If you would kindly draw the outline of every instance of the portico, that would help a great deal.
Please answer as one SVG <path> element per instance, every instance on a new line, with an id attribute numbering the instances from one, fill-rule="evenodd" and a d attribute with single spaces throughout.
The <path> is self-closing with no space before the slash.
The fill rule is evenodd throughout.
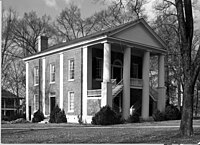
<path id="1" fill-rule="evenodd" d="M 96 79 L 90 77 L 94 77 L 94 72 L 90 72 L 88 76 L 88 71 L 95 71 L 95 65 L 90 62 L 92 61 L 85 62 L 83 67 L 88 69 L 83 72 L 85 81 L 87 85 L 84 85 L 85 89 L 85 97 L 84 101 L 95 100 L 100 100 L 100 107 L 107 105 L 113 108 L 117 104 L 113 104 L 115 97 L 119 97 L 118 103 L 123 116 L 126 120 L 130 114 L 130 108 L 133 103 L 131 105 L 131 97 L 134 97 L 134 94 L 131 94 L 131 89 L 138 89 L 142 91 L 141 100 L 141 119 L 148 120 L 150 116 L 149 114 L 150 110 L 150 95 L 149 76 L 150 62 L 150 58 L 151 54 L 156 55 L 157 54 L 159 58 L 158 61 L 159 66 L 158 69 L 158 73 L 159 73 L 158 77 L 159 83 L 157 101 L 157 108 L 161 111 L 165 111 L 165 102 L 164 71 L 164 54 L 155 53 L 146 48 L 144 50 L 140 50 L 137 46 L 131 45 L 125 45 L 125 43 L 122 45 L 116 43 L 112 41 L 107 41 L 105 42 L 98 45 L 100 45 L 99 49 L 94 49 L 98 47 L 96 46 L 83 47 L 83 52 L 87 51 L 87 55 L 85 52 L 84 55 L 85 61 L 98 56 L 91 52 L 96 52 L 98 51 L 102 53 L 102 80 L 97 80 L 101 82 L 99 89 L 94 89 L 93 85 L 95 84 L 92 80 Z M 122 76 L 121 80 L 118 85 L 112 81 L 117 79 L 112 77 L 114 73 L 112 68 L 115 67 L 115 62 L 122 62 L 122 68 L 119 65 L 118 67 L 122 69 Z M 142 71 L 134 70 L 141 68 L 134 67 L 136 68 L 130 66 L 134 65 L 138 66 L 133 57 L 139 57 L 138 61 L 142 59 L 141 66 Z M 88 112 L 88 106 L 89 108 L 88 102 L 83 102 L 85 106 L 83 110 L 86 121 L 87 120 Z M 135 72 L 140 73 L 140 77 L 134 77 L 130 74 Z M 117 53 L 121 54 L 122 57 L 116 58 Z M 91 86 L 90 89 L 86 89 L 86 86 Z M 117 95 L 114 94 L 118 91 Z M 118 50 L 121 46 L 120 51 Z M 120 91 L 120 86 L 122 86 Z"/>

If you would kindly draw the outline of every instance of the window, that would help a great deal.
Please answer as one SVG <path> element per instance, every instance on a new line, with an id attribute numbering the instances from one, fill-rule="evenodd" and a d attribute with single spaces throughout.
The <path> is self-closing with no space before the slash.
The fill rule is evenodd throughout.
<path id="1" fill-rule="evenodd" d="M 68 112 L 74 112 L 74 92 L 68 92 Z"/>
<path id="2" fill-rule="evenodd" d="M 96 58 L 96 77 L 95 75 L 96 79 L 102 79 L 103 73 L 103 62 L 102 58 Z"/>
<path id="3" fill-rule="evenodd" d="M 34 85 L 38 85 L 39 83 L 39 67 L 37 65 L 34 69 Z"/>
<path id="4" fill-rule="evenodd" d="M 138 78 L 138 64 L 133 63 L 132 66 L 132 77 L 134 78 Z"/>
<path id="5" fill-rule="evenodd" d="M 34 96 L 34 104 L 33 102 L 34 107 L 34 111 L 37 111 L 39 108 L 39 96 L 40 95 L 36 94 Z"/>
<path id="6" fill-rule="evenodd" d="M 55 81 L 55 64 L 50 64 L 50 83 L 54 83 Z"/>
<path id="7" fill-rule="evenodd" d="M 69 62 L 69 80 L 74 80 L 74 67 L 75 69 L 74 64 L 74 59 L 70 59 Z"/>

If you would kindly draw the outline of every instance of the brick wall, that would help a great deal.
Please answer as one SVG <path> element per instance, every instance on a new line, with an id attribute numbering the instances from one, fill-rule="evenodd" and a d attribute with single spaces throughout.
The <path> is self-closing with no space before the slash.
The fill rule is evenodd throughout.
<path id="1" fill-rule="evenodd" d="M 63 63 L 64 61 L 63 68 L 63 107 L 65 111 L 66 115 L 80 115 L 81 111 L 81 59 L 81 48 L 75 48 L 77 49 L 72 49 L 64 51 L 63 54 Z M 56 104 L 60 105 L 60 55 L 58 52 L 57 54 L 49 55 L 50 56 L 45 56 L 45 66 L 46 64 L 45 71 L 46 71 L 45 76 L 45 115 L 49 115 L 50 113 L 50 93 L 54 92 L 56 97 Z M 34 94 L 39 94 L 39 85 L 35 86 L 34 85 L 34 68 L 35 66 L 39 66 L 39 59 L 37 59 L 29 61 L 29 74 L 28 72 L 29 80 L 29 106 L 31 106 L 31 113 L 32 115 L 34 110 L 33 102 L 34 98 Z M 75 62 L 75 76 L 74 81 L 68 81 L 68 68 L 69 68 L 68 64 L 68 60 L 73 58 Z M 74 112 L 68 112 L 68 92 L 73 90 L 74 94 Z M 53 64 L 51 63 L 55 64 L 55 83 L 50 83 L 50 64 Z M 40 85 L 41 91 L 40 103 L 41 111 L 43 106 L 42 101 L 42 78 L 43 80 L 42 73 L 42 60 L 41 58 L 40 76 L 39 74 L 41 83 Z"/>
<path id="2" fill-rule="evenodd" d="M 52 54 L 54 55 L 50 55 L 45 57 L 46 59 L 45 63 L 46 65 L 45 69 L 46 73 L 45 78 L 45 105 L 46 103 L 45 108 L 45 113 L 46 115 L 50 114 L 50 95 L 51 93 L 55 93 L 56 101 L 56 105 L 59 105 L 60 97 L 60 87 L 59 89 L 60 83 L 60 59 L 59 54 Z M 50 64 L 55 64 L 55 83 L 50 83 Z"/>
<path id="3" fill-rule="evenodd" d="M 63 63 L 64 61 L 63 68 L 63 72 L 64 70 L 63 77 L 63 97 L 63 106 L 66 114 L 69 115 L 80 115 L 81 113 L 81 90 L 82 92 L 81 83 L 81 48 L 78 48 L 74 49 L 68 50 L 63 53 Z M 69 61 L 70 59 L 74 59 L 75 71 L 74 81 L 69 81 L 68 75 L 69 69 Z M 69 91 L 73 91 L 74 93 L 74 112 L 68 112 L 68 93 Z"/>

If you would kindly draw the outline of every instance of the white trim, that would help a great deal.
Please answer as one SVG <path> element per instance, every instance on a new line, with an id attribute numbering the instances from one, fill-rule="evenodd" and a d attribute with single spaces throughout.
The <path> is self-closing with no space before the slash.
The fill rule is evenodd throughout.
<path id="1" fill-rule="evenodd" d="M 28 85 L 29 81 L 29 62 L 24 63 L 26 64 L 26 120 L 29 120 L 29 83 Z"/>
<path id="2" fill-rule="evenodd" d="M 60 56 L 60 108 L 63 109 L 63 53 L 61 53 Z"/>
<path id="3" fill-rule="evenodd" d="M 45 80 L 46 75 L 45 77 L 46 73 L 46 69 L 45 71 L 46 67 L 46 61 L 45 57 L 43 58 L 42 59 L 42 78 L 43 76 L 42 83 L 42 90 L 43 104 L 42 102 L 43 106 L 43 113 L 45 116 L 45 88 L 46 82 L 45 84 L 46 78 Z"/>
<path id="4" fill-rule="evenodd" d="M 100 99 L 102 99 L 102 97 L 87 97 L 87 100 Z"/>
<path id="5" fill-rule="evenodd" d="M 101 36 L 96 38 L 83 41 L 76 43 L 66 46 L 65 46 L 51 50 L 52 51 L 45 52 L 38 54 L 37 54 L 33 56 L 28 57 L 23 59 L 25 61 L 27 61 L 35 58 L 44 56 L 49 55 L 53 53 L 60 52 L 60 51 L 64 51 L 64 50 L 76 47 L 80 47 L 79 46 L 88 44 L 89 47 L 89 44 L 87 43 L 94 43 L 90 45 L 96 44 L 95 40 L 96 41 L 99 41 L 103 39 L 107 38 L 107 35 L 103 35 L 105 36 Z"/>
<path id="6" fill-rule="evenodd" d="M 74 58 L 70 58 L 69 60 L 68 58 L 68 81 L 74 81 L 75 78 L 75 59 Z M 71 72 L 70 63 L 72 60 L 74 64 L 73 68 L 74 66 L 73 70 L 74 72 L 73 76 L 74 74 L 73 78 L 74 77 L 73 79 L 70 79 L 70 70 Z"/>
<path id="7" fill-rule="evenodd" d="M 83 75 L 83 80 L 82 84 L 83 82 L 82 89 L 83 98 L 82 103 L 82 112 L 83 110 L 82 114 L 83 112 L 82 121 L 84 122 L 86 121 L 87 113 L 87 99 L 88 95 L 87 97 L 88 83 L 88 47 L 84 46 L 83 49 L 83 57 L 82 55 L 83 59 L 83 71 L 82 69 Z"/>
<path id="8" fill-rule="evenodd" d="M 72 91 L 68 91 L 68 108 L 67 112 L 71 113 L 74 112 L 74 107 L 76 106 L 74 106 L 72 111 L 70 108 L 70 100 L 71 96 L 70 93 L 73 93 L 74 95 L 76 94 Z M 76 103 L 74 103 L 75 101 L 75 97 L 73 95 L 74 99 L 73 97 L 74 100 L 73 105 Z"/>

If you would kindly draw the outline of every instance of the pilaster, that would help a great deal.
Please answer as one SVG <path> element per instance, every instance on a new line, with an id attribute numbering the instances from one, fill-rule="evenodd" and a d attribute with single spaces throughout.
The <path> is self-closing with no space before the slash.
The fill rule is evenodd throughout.
<path id="1" fill-rule="evenodd" d="M 26 67 L 26 120 L 29 120 L 29 62 L 27 62 L 25 63 Z"/>
<path id="2" fill-rule="evenodd" d="M 88 83 L 88 48 L 89 47 L 85 46 L 83 48 L 83 65 L 82 69 L 83 69 L 82 71 L 83 75 L 82 90 L 82 95 L 83 93 L 82 100 L 82 121 L 85 123 L 87 123 L 87 99 Z"/>
<path id="3" fill-rule="evenodd" d="M 63 53 L 60 53 L 60 108 L 63 109 Z"/>

